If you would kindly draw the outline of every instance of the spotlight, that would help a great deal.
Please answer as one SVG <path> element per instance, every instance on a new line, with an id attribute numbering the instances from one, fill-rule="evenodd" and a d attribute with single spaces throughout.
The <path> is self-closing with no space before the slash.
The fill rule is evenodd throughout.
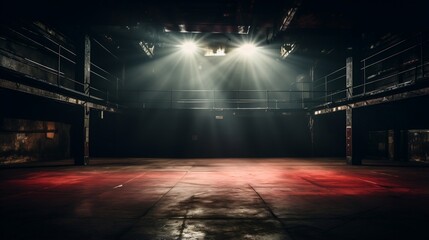
<path id="1" fill-rule="evenodd" d="M 198 48 L 197 47 L 196 43 L 190 41 L 186 41 L 188 42 L 185 42 L 180 45 L 181 51 L 187 54 L 192 54 L 196 52 Z"/>
<path id="2" fill-rule="evenodd" d="M 254 44 L 250 43 L 246 43 L 244 44 L 238 48 L 238 50 L 241 55 L 248 56 L 252 55 L 255 51 L 256 53 L 256 46 Z"/>

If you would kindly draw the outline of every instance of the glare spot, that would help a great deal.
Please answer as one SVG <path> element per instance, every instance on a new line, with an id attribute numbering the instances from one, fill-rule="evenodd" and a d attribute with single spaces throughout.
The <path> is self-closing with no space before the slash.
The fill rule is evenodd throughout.
<path id="1" fill-rule="evenodd" d="M 256 46 L 254 44 L 250 43 L 246 43 L 244 44 L 238 48 L 239 53 L 242 55 L 246 56 L 250 56 L 254 53 L 256 52 Z"/>
<path id="2" fill-rule="evenodd" d="M 197 47 L 196 43 L 189 41 L 187 41 L 180 45 L 182 52 L 186 53 L 187 54 L 192 54 L 196 52 L 198 48 Z"/>

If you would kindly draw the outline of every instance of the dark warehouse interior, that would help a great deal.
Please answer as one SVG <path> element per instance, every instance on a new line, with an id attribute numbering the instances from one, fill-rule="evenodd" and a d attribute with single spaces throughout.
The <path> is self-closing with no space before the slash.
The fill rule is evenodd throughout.
<path id="1" fill-rule="evenodd" d="M 429 119 L 429 29 L 427 18 L 429 9 L 423 1 L 275 0 L 139 1 L 135 0 L 57 1 L 17 1 L 0 2 L 0 239 L 281 239 L 292 240 L 429 239 Z"/>

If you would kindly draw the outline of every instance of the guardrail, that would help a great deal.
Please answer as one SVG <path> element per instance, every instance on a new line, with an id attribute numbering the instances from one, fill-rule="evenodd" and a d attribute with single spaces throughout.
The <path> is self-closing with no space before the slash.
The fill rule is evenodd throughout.
<path id="1" fill-rule="evenodd" d="M 397 42 L 373 54 L 354 64 L 359 64 L 359 72 L 355 76 L 360 76 L 353 79 L 353 96 L 361 96 L 370 95 L 415 84 L 417 81 L 429 80 L 429 42 L 428 33 L 423 32 L 403 40 Z M 313 91 L 320 93 L 314 95 L 315 102 L 322 102 L 326 103 L 338 101 L 342 101 L 346 99 L 346 67 L 344 66 L 314 81 L 313 86 Z"/>
<path id="2" fill-rule="evenodd" d="M 127 91 L 121 92 L 124 96 L 128 96 L 124 104 L 130 107 L 142 109 L 267 109 L 271 110 L 280 109 L 305 109 L 315 104 L 310 97 L 314 91 L 291 91 L 269 90 L 171 90 L 167 91 L 155 90 L 148 90 L 144 91 Z"/>
<path id="3" fill-rule="evenodd" d="M 344 66 L 310 83 L 296 82 L 295 90 L 198 90 L 136 91 L 120 92 L 119 85 L 121 80 L 122 62 L 100 42 L 92 37 L 91 56 L 91 76 L 89 97 L 106 102 L 117 102 L 121 99 L 123 104 L 127 104 L 132 107 L 145 108 L 198 109 L 302 109 L 346 99 L 346 67 Z M 76 77 L 77 69 L 77 56 L 73 44 L 61 41 L 34 25 L 9 27 L 0 25 L 0 66 L 31 79 L 76 93 L 84 94 L 84 83 Z M 359 77 L 353 79 L 353 96 L 369 95 L 414 84 L 419 81 L 429 79 L 429 38 L 427 32 L 422 32 L 392 44 L 387 47 L 372 54 L 358 62 L 353 63 L 359 65 Z"/>
<path id="4" fill-rule="evenodd" d="M 394 87 L 398 87 L 405 85 L 413 84 L 420 79 L 428 78 L 429 68 L 428 54 L 429 48 L 428 44 L 429 40 L 426 32 L 421 32 L 403 40 L 397 42 L 388 47 L 381 50 L 361 60 L 361 82 L 354 84 L 354 95 L 364 95 L 376 91 L 380 91 Z"/>
<path id="5" fill-rule="evenodd" d="M 346 97 L 346 67 L 344 66 L 320 78 L 316 79 L 313 83 L 313 91 L 316 93 L 313 98 L 317 102 L 331 102 L 343 99 Z"/>
<path id="6" fill-rule="evenodd" d="M 6 61 L 1 61 L 0 66 L 25 77 L 50 86 L 54 86 L 75 93 L 84 94 L 84 85 L 82 80 L 76 78 L 77 68 L 77 55 L 73 44 L 62 42 L 39 29 L 37 25 L 30 25 L 26 26 L 20 26 L 10 27 L 2 26 L 0 34 L 0 57 Z M 121 78 L 110 72 L 96 58 L 92 58 L 91 65 L 91 78 L 89 96 L 94 99 L 109 102 L 118 100 L 118 88 Z M 96 44 L 92 44 L 91 52 L 96 51 L 109 51 L 94 39 L 91 40 Z"/>

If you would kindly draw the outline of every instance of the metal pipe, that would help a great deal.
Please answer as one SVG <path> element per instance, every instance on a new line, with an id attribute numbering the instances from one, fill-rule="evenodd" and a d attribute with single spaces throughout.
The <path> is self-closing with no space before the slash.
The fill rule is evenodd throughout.
<path id="1" fill-rule="evenodd" d="M 118 101 L 119 97 L 118 93 L 119 91 L 119 78 L 116 78 L 116 101 Z"/>
<path id="2" fill-rule="evenodd" d="M 311 95 L 311 99 L 314 98 L 314 91 L 313 93 L 314 89 L 314 65 L 313 65 L 310 70 L 311 86 L 311 92 L 312 90 Z"/>
<path id="3" fill-rule="evenodd" d="M 335 92 L 331 92 L 333 93 L 328 94 L 328 97 L 332 97 L 332 96 L 345 92 L 343 93 L 347 92 L 347 89 L 343 89 Z"/>
<path id="4" fill-rule="evenodd" d="M 63 76 L 63 78 L 72 82 L 81 86 L 85 85 L 84 84 L 75 80 L 65 76 Z"/>
<path id="5" fill-rule="evenodd" d="M 215 107 L 215 90 L 212 90 L 212 109 L 216 108 Z"/>
<path id="6" fill-rule="evenodd" d="M 316 82 L 324 78 L 334 74 L 340 71 L 345 69 L 346 67 L 345 66 L 343 67 L 338 69 L 320 78 L 314 81 L 315 82 Z"/>
<path id="7" fill-rule="evenodd" d="M 379 82 L 386 79 L 391 78 L 393 77 L 404 73 L 407 72 L 414 70 L 418 67 L 416 65 L 415 67 L 405 70 L 402 71 L 388 76 L 378 79 L 377 79 L 366 84 L 367 85 L 368 85 Z"/>
<path id="8" fill-rule="evenodd" d="M 121 86 L 122 88 L 125 84 L 126 74 L 125 65 L 123 62 L 122 66 L 122 70 L 121 81 Z"/>
<path id="9" fill-rule="evenodd" d="M 170 93 L 170 108 L 173 109 L 173 90 L 171 90 Z"/>
<path id="10" fill-rule="evenodd" d="M 30 41 L 39 46 L 47 50 L 52 53 L 56 54 L 57 56 L 57 52 L 54 50 L 32 39 L 17 31 L 13 29 L 10 28 L 8 29 L 15 33 Z M 69 59 L 64 56 L 60 56 L 63 58 L 73 63 L 73 64 L 77 64 L 75 62 Z"/>
<path id="11" fill-rule="evenodd" d="M 103 76 L 93 71 L 90 71 L 90 73 L 91 73 L 107 81 L 107 82 L 111 83 L 111 80 L 110 80 Z"/>
<path id="12" fill-rule="evenodd" d="M 58 49 L 58 67 L 57 82 L 58 87 L 60 84 L 60 76 L 61 70 L 60 72 L 61 68 L 61 59 L 60 55 L 61 49 L 61 45 L 57 45 L 59 46 Z"/>
<path id="13" fill-rule="evenodd" d="M 91 62 L 91 65 L 104 72 L 104 73 L 108 74 L 112 77 L 116 78 L 118 77 L 114 75 L 102 68 Z"/>
<path id="14" fill-rule="evenodd" d="M 61 45 L 62 44 L 58 43 L 55 41 L 42 34 L 41 36 L 42 36 L 49 41 L 57 45 Z M 75 56 L 76 56 L 76 54 L 70 50 L 63 46 L 62 47 L 63 49 Z M 21 28 L 29 32 L 34 34 L 35 35 L 40 35 L 36 33 L 35 32 L 24 27 Z"/>
<path id="15" fill-rule="evenodd" d="M 421 70 L 421 78 L 424 78 L 425 74 L 424 73 L 424 69 L 423 65 L 424 61 L 423 48 L 424 39 L 423 41 L 423 32 L 420 32 L 420 56 L 421 68 L 420 66 Z"/>
<path id="16" fill-rule="evenodd" d="M 384 80 L 395 76 L 409 71 L 415 70 L 418 66 L 416 66 L 416 67 L 405 70 L 398 73 L 393 74 L 376 80 L 372 81 L 371 82 L 366 84 L 367 85 L 368 85 L 379 82 Z M 364 87 L 363 86 L 363 84 L 358 85 L 354 86 L 354 88 Z M 429 63 L 427 63 L 423 65 L 428 65 Z"/>
<path id="17" fill-rule="evenodd" d="M 95 90 L 95 91 L 105 94 L 103 93 L 106 93 L 101 90 L 91 86 L 88 88 L 91 90 Z"/>
<path id="18" fill-rule="evenodd" d="M 366 61 L 364 58 L 363 63 L 364 66 L 363 67 L 363 94 L 367 93 L 366 92 Z"/>
<path id="19" fill-rule="evenodd" d="M 76 64 L 76 62 L 62 55 L 60 55 L 60 57 L 72 63 L 72 64 Z"/>
<path id="20" fill-rule="evenodd" d="M 117 60 L 122 62 L 120 59 L 109 50 L 99 42 L 95 39 L 93 38 L 92 40 L 96 43 L 111 55 L 116 59 L 117 59 Z"/>
<path id="21" fill-rule="evenodd" d="M 404 42 L 408 40 L 409 39 L 404 39 L 406 40 L 403 40 L 397 43 L 392 45 L 392 46 L 386 48 L 368 57 L 362 60 L 361 61 L 361 62 L 369 59 L 374 57 L 375 56 L 380 54 L 398 45 L 403 43 Z"/>
<path id="22" fill-rule="evenodd" d="M 51 71 L 52 72 L 56 75 L 57 75 L 58 70 L 47 66 L 32 60 L 27 58 L 23 58 L 27 61 L 34 64 L 44 68 Z M 63 74 L 62 72 L 59 73 Z"/>
<path id="23" fill-rule="evenodd" d="M 370 67 L 374 65 L 384 61 L 388 59 L 398 55 L 409 50 L 414 48 L 418 46 L 418 44 L 417 44 L 413 46 L 412 46 L 401 51 L 391 55 L 383 59 L 377 61 L 366 66 L 366 68 Z M 363 70 L 362 68 L 361 70 Z"/>
<path id="24" fill-rule="evenodd" d="M 313 86 L 313 88 L 318 88 L 320 86 L 324 86 L 325 83 L 323 81 L 322 83 L 317 85 Z"/>
<path id="25" fill-rule="evenodd" d="M 270 91 L 266 90 L 266 108 L 269 109 L 269 92 Z"/>
<path id="26" fill-rule="evenodd" d="M 328 89 L 327 84 L 327 76 L 325 76 L 325 100 L 327 103 L 327 93 Z"/>
<path id="27" fill-rule="evenodd" d="M 331 83 L 342 78 L 346 77 L 346 75 L 342 75 L 334 79 L 329 80 L 327 83 Z"/>

